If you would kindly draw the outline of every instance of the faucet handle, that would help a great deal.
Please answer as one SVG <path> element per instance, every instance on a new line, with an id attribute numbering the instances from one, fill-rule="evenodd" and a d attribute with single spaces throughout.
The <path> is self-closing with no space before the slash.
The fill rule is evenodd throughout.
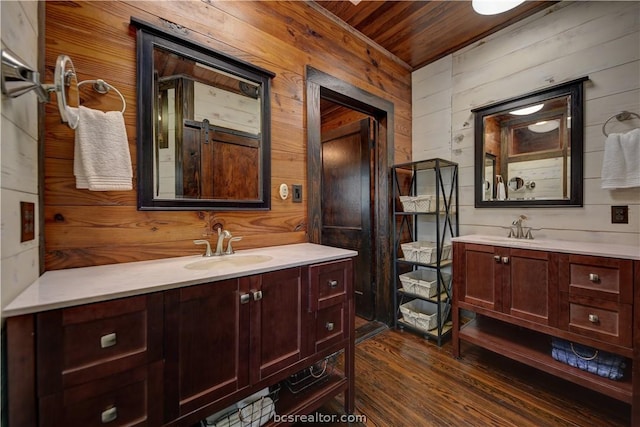
<path id="1" fill-rule="evenodd" d="M 227 251 L 226 249 L 225 254 L 229 255 L 234 253 L 234 251 L 232 247 L 232 242 L 241 240 L 243 238 L 241 237 L 231 237 L 228 242 Z"/>
<path id="2" fill-rule="evenodd" d="M 529 239 L 533 240 L 534 238 L 532 234 L 532 230 L 530 227 L 527 231 L 525 238 L 528 239 Z"/>
<path id="3" fill-rule="evenodd" d="M 200 239 L 198 240 L 193 240 L 193 243 L 198 245 L 203 244 L 207 245 L 206 246 L 206 250 L 204 254 L 202 255 L 205 257 L 209 257 L 213 255 L 209 241 Z"/>

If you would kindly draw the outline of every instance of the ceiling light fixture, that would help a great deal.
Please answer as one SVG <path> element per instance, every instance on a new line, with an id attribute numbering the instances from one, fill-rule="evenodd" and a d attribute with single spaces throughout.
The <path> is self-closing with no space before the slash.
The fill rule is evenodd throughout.
<path id="1" fill-rule="evenodd" d="M 515 110 L 509 112 L 509 114 L 516 115 L 527 115 L 540 111 L 544 106 L 544 104 L 539 104 L 531 106 Z"/>
<path id="2" fill-rule="evenodd" d="M 505 12 L 516 7 L 524 2 L 524 0 L 472 0 L 472 6 L 474 10 L 478 13 L 482 15 L 493 15 Z"/>
<path id="3" fill-rule="evenodd" d="M 549 121 L 541 121 L 534 124 L 529 125 L 528 128 L 531 131 L 537 133 L 544 133 L 552 131 L 559 128 L 559 120 L 551 120 Z"/>

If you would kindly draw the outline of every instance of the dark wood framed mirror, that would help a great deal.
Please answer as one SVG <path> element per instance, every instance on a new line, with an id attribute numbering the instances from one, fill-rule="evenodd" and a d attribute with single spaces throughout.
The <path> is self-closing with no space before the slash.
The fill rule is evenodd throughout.
<path id="1" fill-rule="evenodd" d="M 475 207 L 562 207 L 583 205 L 583 82 L 589 79 L 584 77 L 545 89 L 474 109 L 475 155 L 474 183 Z"/>
<path id="2" fill-rule="evenodd" d="M 138 210 L 270 210 L 270 84 L 275 74 L 211 49 L 145 22 L 132 18 L 130 23 L 137 28 L 137 92 Z"/>

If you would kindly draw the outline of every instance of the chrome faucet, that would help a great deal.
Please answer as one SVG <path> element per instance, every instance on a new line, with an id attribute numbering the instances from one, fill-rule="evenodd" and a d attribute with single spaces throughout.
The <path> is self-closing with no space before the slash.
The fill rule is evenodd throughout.
<path id="1" fill-rule="evenodd" d="M 524 239 L 534 239 L 530 227 L 523 227 L 522 224 L 523 221 L 529 219 L 524 215 L 520 215 L 517 219 L 512 222 L 512 226 L 515 227 L 510 227 L 510 231 L 508 236 L 509 238 Z"/>
<path id="2" fill-rule="evenodd" d="M 212 254 L 215 256 L 220 256 L 225 254 L 223 251 L 223 247 L 224 239 L 227 238 L 231 238 L 232 236 L 230 232 L 226 230 L 223 230 L 221 226 L 220 228 L 216 229 L 218 230 L 218 238 L 215 252 Z"/>
<path id="3" fill-rule="evenodd" d="M 235 253 L 232 246 L 232 242 L 238 241 L 242 239 L 242 237 L 233 237 L 229 231 L 223 230 L 221 226 L 218 230 L 218 238 L 215 251 L 216 252 L 212 251 L 210 241 L 201 239 L 192 241 L 195 244 L 202 244 L 206 245 L 206 249 L 203 255 L 205 257 L 228 255 Z M 225 238 L 229 238 L 226 251 L 223 248 Z"/>

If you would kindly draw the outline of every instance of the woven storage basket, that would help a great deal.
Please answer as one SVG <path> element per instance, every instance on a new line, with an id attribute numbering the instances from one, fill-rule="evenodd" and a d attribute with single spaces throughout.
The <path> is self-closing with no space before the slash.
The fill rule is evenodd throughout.
<path id="1" fill-rule="evenodd" d="M 437 309 L 437 305 L 426 301 L 417 299 L 403 304 L 399 306 L 405 322 L 410 325 L 425 331 L 429 331 L 434 329 L 438 326 Z M 441 326 L 445 323 L 449 313 L 449 306 L 443 303 L 441 306 L 441 311 L 442 315 L 441 320 Z"/>
<path id="2" fill-rule="evenodd" d="M 402 204 L 404 213 L 405 212 L 416 212 L 416 207 L 415 198 L 411 196 L 399 196 L 399 198 Z"/>
<path id="3" fill-rule="evenodd" d="M 614 380 L 621 380 L 624 376 L 624 370 L 626 366 L 626 361 L 624 357 L 579 344 L 553 337 L 552 340 L 552 357 L 559 362 L 565 363 L 573 367 Z"/>
<path id="4" fill-rule="evenodd" d="M 429 195 L 419 195 L 414 197 L 415 209 L 416 212 L 432 212 L 435 210 L 431 208 L 433 196 Z"/>
<path id="5" fill-rule="evenodd" d="M 400 280 L 403 284 L 403 288 L 408 292 L 415 294 L 419 296 L 429 298 L 435 296 L 437 293 L 437 271 L 422 269 L 406 273 L 400 275 Z M 442 284 L 441 291 L 450 284 L 451 277 L 448 273 L 441 273 L 444 281 Z"/>

